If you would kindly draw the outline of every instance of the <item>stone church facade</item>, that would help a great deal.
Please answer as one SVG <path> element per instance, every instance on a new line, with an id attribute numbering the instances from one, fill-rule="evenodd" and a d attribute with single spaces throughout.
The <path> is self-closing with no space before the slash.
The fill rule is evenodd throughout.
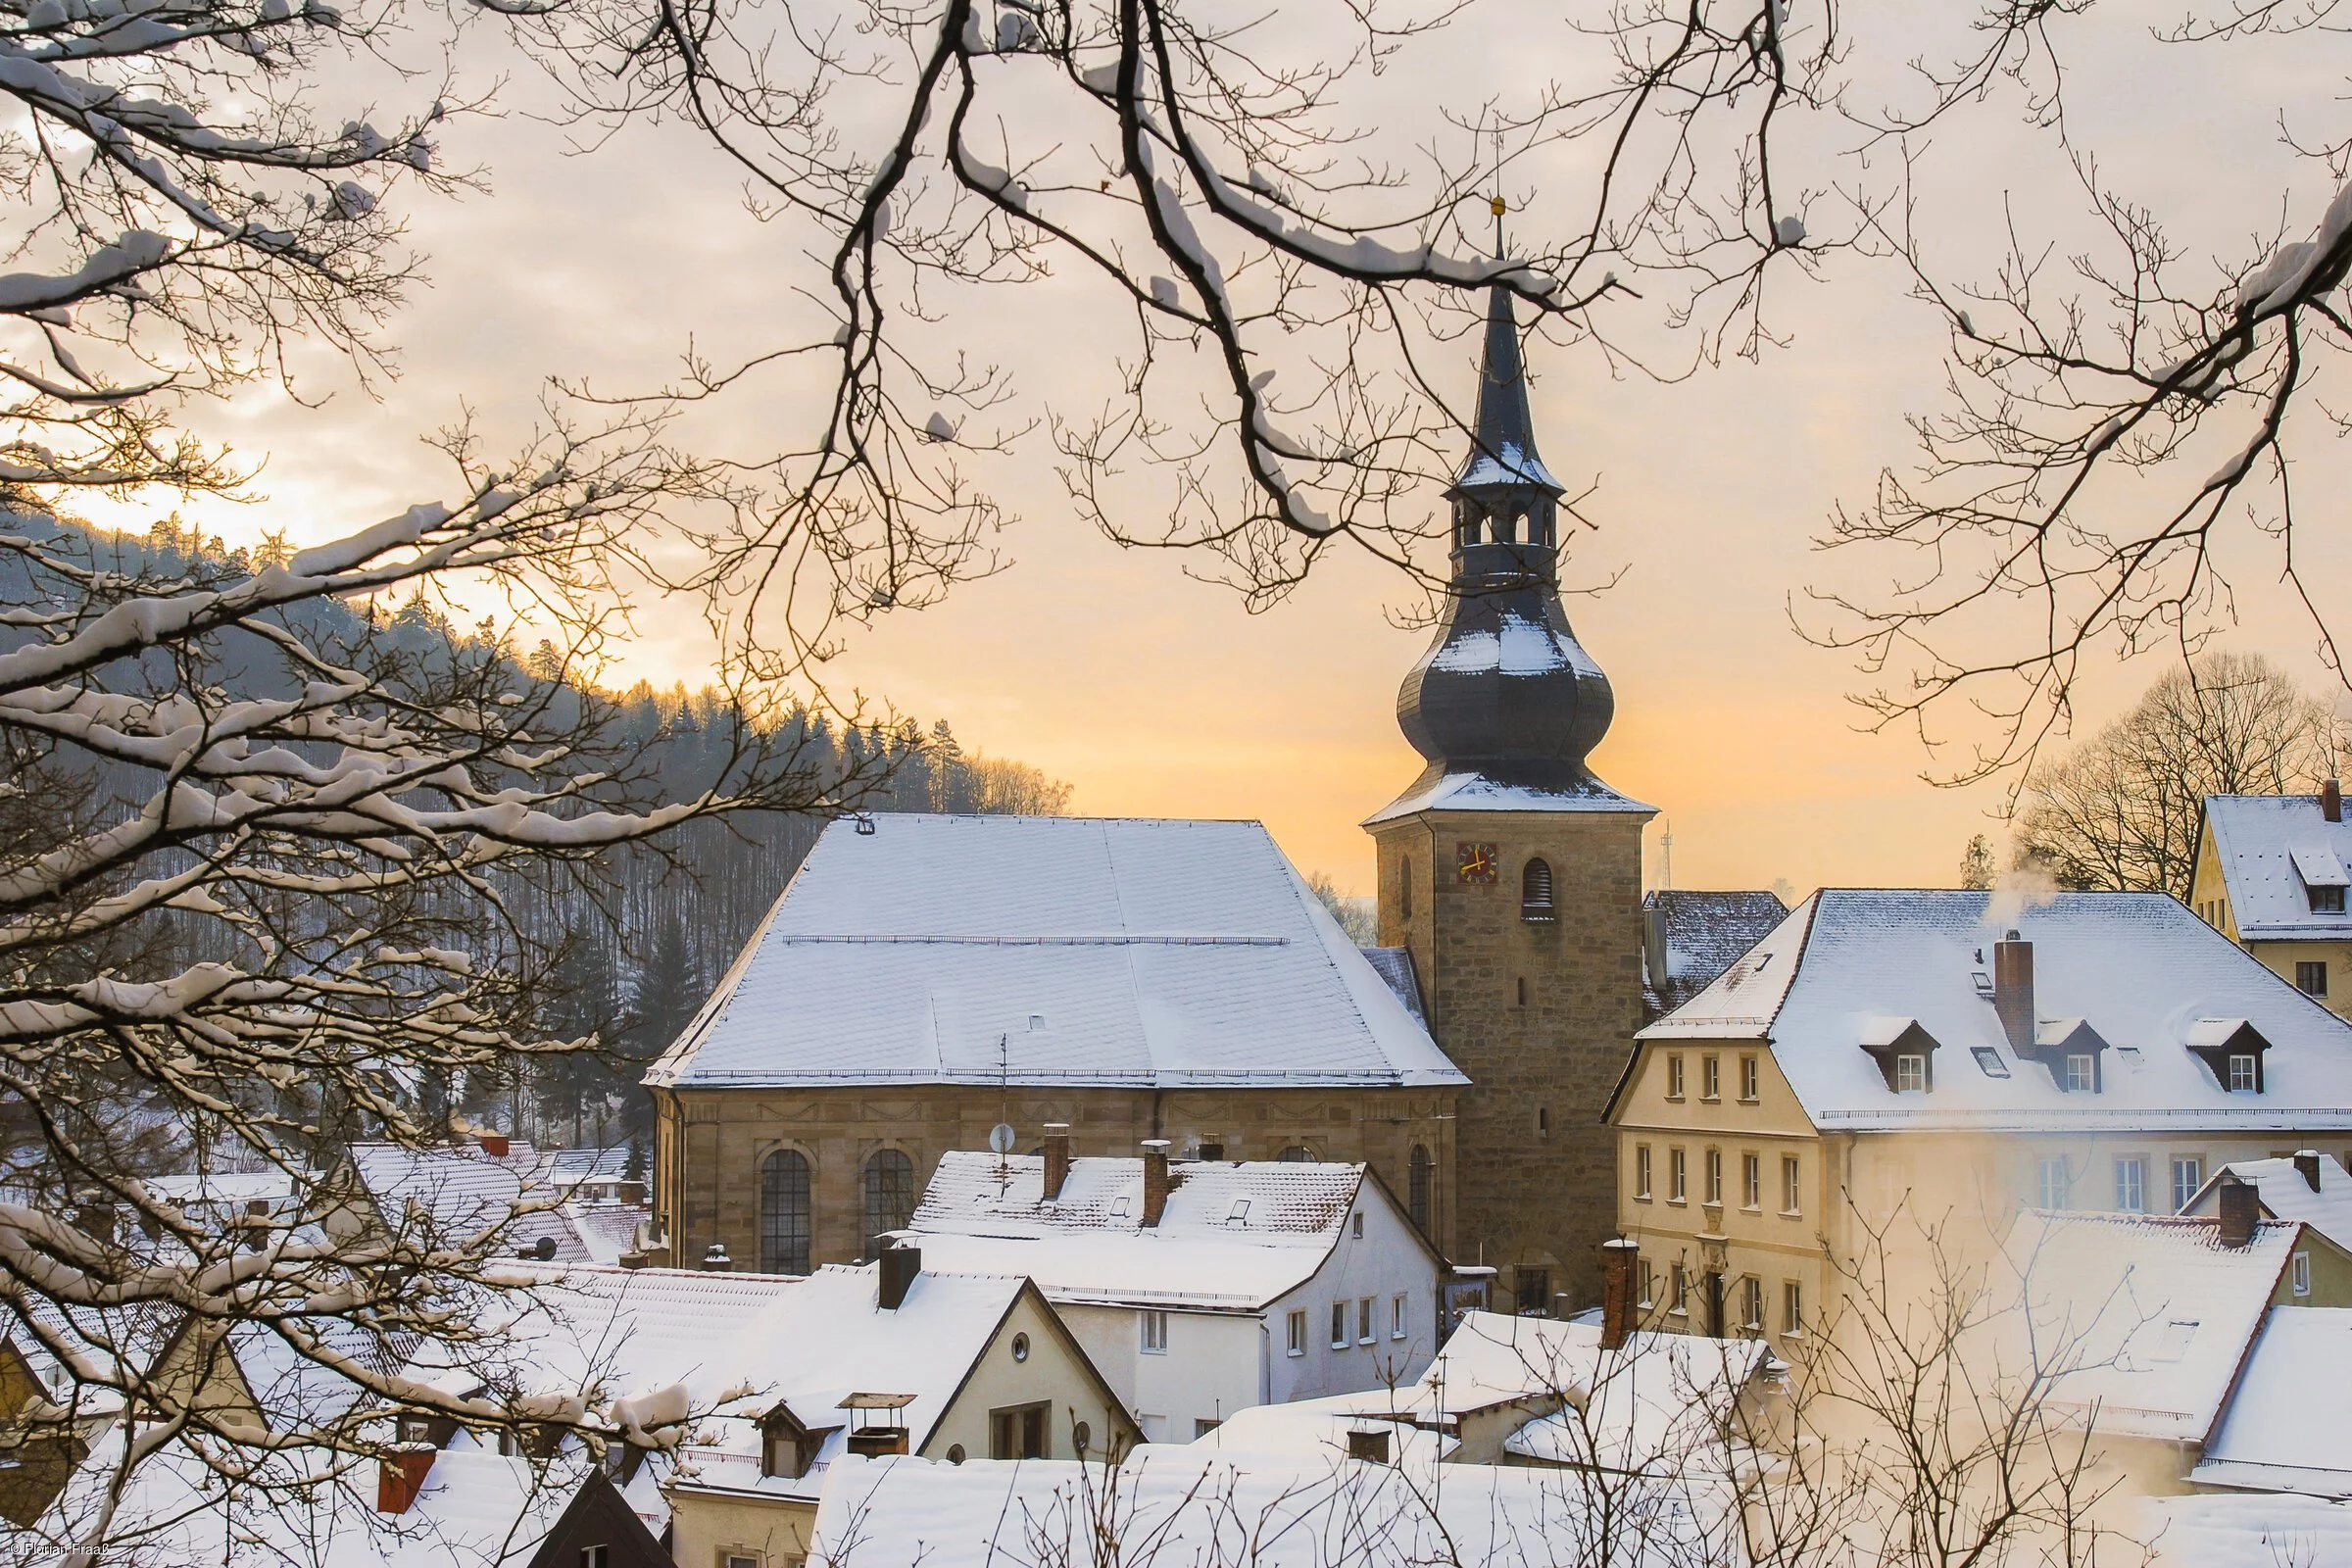
<path id="1" fill-rule="evenodd" d="M 1498 1307 L 1545 1312 L 1597 1298 L 1598 1244 L 1614 1233 L 1614 1157 L 1601 1112 L 1642 1021 L 1642 828 L 1655 812 L 1601 784 L 1585 763 L 1614 711 L 1608 681 L 1569 629 L 1556 591 L 1558 486 L 1536 453 L 1513 306 L 1499 287 L 1491 296 L 1473 452 L 1448 492 L 1453 527 L 1448 617 L 1399 690 L 1398 722 L 1428 765 L 1404 794 L 1364 824 L 1376 841 L 1380 952 L 1357 954 L 1317 907 L 1302 916 L 1285 899 L 1311 896 L 1255 824 L 1099 823 L 1120 864 L 1095 867 L 1083 819 L 882 818 L 834 824 L 698 1023 L 647 1076 L 658 1109 L 656 1201 L 672 1261 L 692 1265 L 720 1248 L 736 1267 L 801 1268 L 869 1254 L 877 1232 L 898 1227 L 946 1151 L 981 1149 L 1002 1121 L 1024 1150 L 1066 1123 L 1077 1154 L 1131 1154 L 1144 1139 L 1168 1139 L 1172 1158 L 1365 1160 L 1454 1262 L 1495 1266 Z M 1188 827 L 1240 858 L 1218 881 L 1201 856 L 1152 847 Z M 893 891 L 945 865 L 962 880 L 931 902 Z M 1244 828 L 1263 838 L 1263 855 L 1223 830 Z M 1061 881 L 1039 867 L 1072 855 Z"/>

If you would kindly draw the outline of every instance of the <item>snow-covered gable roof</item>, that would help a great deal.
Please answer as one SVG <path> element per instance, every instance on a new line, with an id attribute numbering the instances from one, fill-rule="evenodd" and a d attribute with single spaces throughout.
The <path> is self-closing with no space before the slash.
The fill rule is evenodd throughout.
<path id="1" fill-rule="evenodd" d="M 1789 911 L 1771 891 L 1658 890 L 1644 895 L 1645 999 L 1654 1012 L 1668 1010 L 1694 996 L 1721 975 L 1783 921 Z"/>
<path id="2" fill-rule="evenodd" d="M 2214 1174 L 2184 1207 L 2182 1212 L 2209 1215 L 2217 1210 L 2216 1190 L 2225 1172 L 2257 1189 L 2261 1209 L 2272 1218 L 2305 1223 L 2342 1249 L 2352 1252 L 2352 1176 L 2330 1156 L 2314 1153 L 2314 1164 L 2321 1184 L 2315 1192 L 2291 1156 L 2231 1162 Z"/>
<path id="3" fill-rule="evenodd" d="M 571 1227 L 553 1207 L 561 1195 L 547 1179 L 542 1159 L 528 1144 L 514 1142 L 504 1156 L 492 1155 L 473 1144 L 444 1149 L 414 1150 L 387 1143 L 356 1143 L 351 1150 L 351 1167 L 385 1226 L 399 1230 L 412 1203 L 427 1215 L 439 1241 L 454 1242 L 497 1226 L 503 1241 L 517 1251 L 527 1251 L 545 1240 L 553 1240 L 555 1260 L 586 1260 L 590 1255 Z M 529 1205 L 531 1212 L 513 1212 Z"/>
<path id="4" fill-rule="evenodd" d="M 648 1083 L 701 1087 L 899 1083 L 1168 1086 L 1461 1084 L 1466 1081 L 1341 930 L 1259 823 L 1250 822 L 886 814 L 831 823 L 701 1015 L 648 1073 Z"/>
<path id="5" fill-rule="evenodd" d="M 2067 892 L 2032 907 L 1987 912 L 1992 894 L 1935 890 L 1824 890 L 1808 900 L 1696 998 L 1639 1032 L 1642 1041 L 1765 1039 L 1810 1119 L 1823 1128 L 1954 1127 L 2015 1131 L 2138 1127 L 2154 1112 L 2176 1127 L 2257 1130 L 2352 1126 L 2352 1028 L 2165 895 Z M 2012 1053 L 1990 1001 L 1992 943 L 2011 928 L 2033 943 L 2036 1010 L 2041 1021 L 2084 1023 L 2103 1044 L 2097 1093 L 2065 1092 L 2044 1062 Z M 1874 1019 L 1912 1018 L 1937 1046 L 1930 1091 L 1897 1094 L 1862 1041 Z M 2260 1093 L 2231 1093 L 2192 1047 L 2214 1024 L 2250 1025 L 2265 1043 Z"/>
<path id="6" fill-rule="evenodd" d="M 2261 1221 L 2245 1247 L 2223 1246 L 2218 1223 L 2203 1219 L 2027 1210 L 2007 1240 L 2007 1250 L 2025 1284 L 2046 1367 L 2057 1372 L 2052 1396 L 2062 1407 L 2096 1407 L 2098 1431 L 2132 1436 L 2201 1444 L 2212 1428 L 2305 1228 L 2294 1223 Z"/>
<path id="7" fill-rule="evenodd" d="M 2352 1386 L 2352 1309 L 2284 1305 L 2272 1308 L 2191 1479 L 2199 1484 L 2273 1492 L 2300 1492 L 2352 1498 L 2352 1401 L 2343 1392 Z"/>
<path id="8" fill-rule="evenodd" d="M 2194 1494 L 2147 1498 L 2138 1505 L 2134 1534 L 2153 1544 L 2152 1568 L 2313 1568 L 2352 1561 L 2352 1504 L 2315 1496 L 2275 1494 Z"/>
<path id="9" fill-rule="evenodd" d="M 2327 822 L 2317 796 L 2210 796 L 2205 801 L 2206 819 L 2214 840 L 2231 918 L 2241 939 L 2352 939 L 2352 914 L 2314 912 L 2307 891 L 2308 886 L 2343 887 L 2344 866 L 2352 863 L 2352 821 Z"/>
<path id="10" fill-rule="evenodd" d="M 1143 1162 L 1136 1157 L 1075 1158 L 1056 1200 L 1043 1200 L 1043 1158 L 952 1151 L 944 1156 L 910 1223 L 930 1267 L 1024 1273 L 1054 1300 L 1257 1309 L 1275 1300 L 1313 1276 L 1339 1241 L 1351 1206 L 1367 1187 L 1363 1165 L 1298 1162 L 1180 1162 L 1170 1165 L 1173 1184 L 1158 1225 L 1143 1226 Z"/>

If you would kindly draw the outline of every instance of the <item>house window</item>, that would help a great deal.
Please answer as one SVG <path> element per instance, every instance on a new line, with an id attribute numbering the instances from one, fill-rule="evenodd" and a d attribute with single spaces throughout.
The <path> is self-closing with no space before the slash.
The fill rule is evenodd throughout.
<path id="1" fill-rule="evenodd" d="M 1721 1150 L 1711 1148 L 1705 1152 L 1705 1204 L 1720 1206 L 1723 1200 L 1723 1162 Z"/>
<path id="2" fill-rule="evenodd" d="M 1374 1341 L 1374 1298 L 1367 1297 L 1359 1299 L 1357 1313 L 1357 1342 L 1362 1345 L 1371 1345 Z"/>
<path id="3" fill-rule="evenodd" d="M 580 1547 L 578 1553 L 579 1568 L 608 1568 L 608 1547 L 604 1543 Z"/>
<path id="4" fill-rule="evenodd" d="M 1741 1289 L 1742 1325 L 1748 1332 L 1759 1333 L 1764 1329 L 1764 1292 L 1760 1279 L 1750 1276 L 1743 1278 Z"/>
<path id="5" fill-rule="evenodd" d="M 2076 1053 L 2065 1056 L 2065 1087 L 2070 1092 L 2089 1092 L 2095 1089 L 2095 1056 L 2089 1054 Z"/>
<path id="6" fill-rule="evenodd" d="M 1364 1232 L 1364 1215 L 1359 1211 L 1350 1215 L 1350 1240 L 1363 1240 Z"/>
<path id="7" fill-rule="evenodd" d="M 1742 1183 L 1742 1207 L 1753 1210 L 1761 1208 L 1761 1160 L 1759 1154 L 1748 1152 L 1741 1155 Z"/>
<path id="8" fill-rule="evenodd" d="M 2144 1161 L 2138 1157 L 2125 1157 L 2114 1160 L 2115 1209 L 2123 1213 L 2144 1213 Z"/>
<path id="9" fill-rule="evenodd" d="M 1800 1282 L 1793 1280 L 1784 1281 L 1783 1299 L 1783 1334 L 1796 1335 L 1802 1333 L 1802 1292 Z"/>
<path id="10" fill-rule="evenodd" d="M 1783 1213 L 1792 1215 L 1799 1213 L 1801 1208 L 1800 1164 L 1798 1157 L 1790 1155 L 1782 1158 Z"/>
<path id="11" fill-rule="evenodd" d="M 1222 1425 L 1220 1418 L 1197 1418 L 1195 1422 L 1197 1439 L 1206 1436 Z"/>
<path id="12" fill-rule="evenodd" d="M 1656 1300 L 1656 1269 L 1651 1262 L 1644 1260 L 1641 1264 L 1640 1288 L 1641 1292 L 1640 1306 L 1645 1311 L 1654 1308 Z"/>
<path id="13" fill-rule="evenodd" d="M 913 1166 L 908 1156 L 900 1151 L 887 1149 L 876 1152 L 867 1161 L 864 1170 L 864 1203 L 867 1246 L 877 1253 L 882 1250 L 884 1233 L 902 1230 L 909 1224 L 917 1198 Z"/>
<path id="14" fill-rule="evenodd" d="M 1283 1148 L 1277 1157 L 1281 1162 L 1312 1162 L 1314 1157 L 1311 1149 L 1302 1145 L 1290 1145 Z"/>
<path id="15" fill-rule="evenodd" d="M 1716 1055 L 1708 1054 L 1701 1058 L 1702 1100 L 1712 1102 L 1720 1099 L 1720 1060 Z"/>
<path id="16" fill-rule="evenodd" d="M 1528 999 L 1528 988 L 1525 976 L 1515 978 L 1515 1005 L 1522 1007 L 1526 1006 Z"/>
<path id="17" fill-rule="evenodd" d="M 1539 1106 L 1537 1110 L 1536 1129 L 1539 1136 L 1548 1136 L 1548 1106 Z"/>
<path id="18" fill-rule="evenodd" d="M 1348 1330 L 1348 1302 L 1338 1300 L 1331 1305 L 1330 1344 L 1333 1349 L 1343 1349 L 1348 1347 L 1349 1341 Z"/>
<path id="19" fill-rule="evenodd" d="M 1039 1402 L 992 1410 L 990 1415 L 991 1458 L 999 1460 L 1043 1458 L 1047 1456 L 1047 1431 L 1051 1408 L 1050 1402 Z"/>
<path id="20" fill-rule="evenodd" d="M 2202 1160 L 2195 1157 L 2175 1157 L 2171 1162 L 2172 1212 L 2178 1213 L 2183 1210 L 2202 1186 Z"/>
<path id="21" fill-rule="evenodd" d="M 1303 1356 L 1306 1352 L 1307 1329 L 1307 1312 L 1302 1309 L 1289 1311 L 1287 1323 L 1287 1353 L 1292 1356 Z"/>
<path id="22" fill-rule="evenodd" d="M 2297 1297 L 2308 1297 L 2311 1293 L 2311 1274 L 2310 1255 L 2308 1251 L 2296 1251 L 2291 1257 L 2291 1293 Z"/>
<path id="23" fill-rule="evenodd" d="M 1669 1054 L 1667 1058 L 1667 1084 L 1666 1097 L 1670 1100 L 1682 1100 L 1685 1094 L 1684 1062 L 1681 1054 Z"/>
<path id="24" fill-rule="evenodd" d="M 2233 1054 L 2229 1057 L 2228 1066 L 2230 1093 L 2254 1093 L 2258 1087 L 2257 1070 L 2257 1057 L 2251 1054 Z"/>
<path id="25" fill-rule="evenodd" d="M 1742 1102 L 1755 1102 L 1759 1098 L 1759 1069 L 1757 1057 L 1751 1054 L 1741 1056 L 1740 1060 L 1740 1092 Z"/>
<path id="26" fill-rule="evenodd" d="M 1411 1150 L 1408 1164 L 1408 1212 L 1414 1224 L 1426 1234 L 1431 1228 L 1431 1195 L 1432 1161 L 1427 1148 L 1416 1143 Z"/>
<path id="27" fill-rule="evenodd" d="M 1140 1313 L 1141 1329 L 1141 1349 L 1143 1353 L 1163 1354 L 1167 1352 L 1168 1337 L 1168 1313 L 1164 1310 L 1147 1310 Z"/>
<path id="28" fill-rule="evenodd" d="M 2071 1185 L 2067 1162 L 2064 1158 L 2040 1160 L 2038 1167 L 2037 1207 L 2052 1210 L 2064 1210 L 2070 1206 Z"/>
<path id="29" fill-rule="evenodd" d="M 1532 922 L 1549 921 L 1554 918 L 1553 890 L 1553 874 L 1546 861 L 1541 858 L 1532 858 L 1524 865 L 1522 881 L 1522 918 Z"/>
<path id="30" fill-rule="evenodd" d="M 760 1207 L 760 1269 L 764 1273 L 806 1275 L 810 1271 L 810 1174 L 808 1159 L 794 1150 L 778 1150 L 768 1155 L 761 1165 Z"/>
<path id="31" fill-rule="evenodd" d="M 1391 1339 L 1396 1340 L 1405 1339 L 1408 1328 L 1408 1295 L 1400 1293 L 1392 1297 Z"/>
<path id="32" fill-rule="evenodd" d="M 2308 888 L 2310 909 L 2317 913 L 2344 913 L 2346 909 L 2345 889 L 2342 885 L 2329 886 L 2314 886 Z"/>
<path id="33" fill-rule="evenodd" d="M 760 1560 L 757 1555 L 725 1550 L 720 1557 L 721 1568 L 762 1568 Z"/>
<path id="34" fill-rule="evenodd" d="M 1649 1200 L 1652 1194 L 1652 1155 L 1650 1146 L 1644 1144 L 1636 1146 L 1635 1163 L 1634 1197 L 1640 1200 Z"/>
<path id="35" fill-rule="evenodd" d="M 1524 1316 L 1547 1316 L 1549 1298 L 1547 1269 L 1521 1266 L 1516 1270 L 1515 1285 L 1515 1298 L 1518 1314 Z"/>
<path id="36" fill-rule="evenodd" d="M 2315 961 L 2296 961 L 2296 983 L 2298 988 L 2306 994 L 2316 997 L 2328 996 L 2328 966 L 2325 960 Z"/>
<path id="37" fill-rule="evenodd" d="M 1895 1088 L 1898 1093 L 1924 1093 L 1927 1088 L 1927 1057 L 1922 1054 L 1897 1054 L 1895 1060 Z"/>
<path id="38" fill-rule="evenodd" d="M 1681 1147 L 1670 1149 L 1669 1157 L 1669 1202 L 1684 1202 L 1688 1200 L 1687 1152 Z"/>
<path id="39" fill-rule="evenodd" d="M 1686 1265 L 1678 1261 L 1671 1266 L 1671 1293 L 1669 1309 L 1672 1313 L 1688 1315 L 1689 1276 Z"/>

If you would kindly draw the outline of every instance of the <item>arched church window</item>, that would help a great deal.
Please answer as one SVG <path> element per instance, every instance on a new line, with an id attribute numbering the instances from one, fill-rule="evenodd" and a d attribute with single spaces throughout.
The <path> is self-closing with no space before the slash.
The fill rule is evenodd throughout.
<path id="1" fill-rule="evenodd" d="M 808 1159 L 796 1151 L 779 1149 L 763 1161 L 760 1174 L 760 1269 L 766 1273 L 803 1274 L 810 1273 L 810 1174 Z"/>
<path id="2" fill-rule="evenodd" d="M 1416 1144 L 1411 1149 L 1408 1163 L 1408 1212 L 1415 1225 L 1427 1234 L 1431 1226 L 1432 1160 L 1427 1147 Z"/>
<path id="3" fill-rule="evenodd" d="M 1311 1162 L 1314 1158 L 1312 1152 L 1308 1147 L 1301 1145 L 1291 1145 L 1284 1148 L 1277 1156 L 1280 1161 L 1289 1162 Z"/>
<path id="4" fill-rule="evenodd" d="M 1522 884 L 1523 918 L 1530 921 L 1549 921 L 1555 917 L 1553 895 L 1553 873 L 1547 862 L 1539 857 L 1527 861 L 1523 869 Z"/>
<path id="5" fill-rule="evenodd" d="M 911 1219 L 916 1200 L 913 1166 L 906 1153 L 887 1148 L 872 1154 L 864 1167 L 864 1206 L 866 1246 L 870 1253 L 882 1250 L 881 1238 L 885 1233 L 906 1229 Z"/>

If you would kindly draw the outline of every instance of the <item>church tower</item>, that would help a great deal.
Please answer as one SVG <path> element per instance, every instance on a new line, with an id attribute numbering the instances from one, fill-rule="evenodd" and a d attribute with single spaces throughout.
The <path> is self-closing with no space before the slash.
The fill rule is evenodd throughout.
<path id="1" fill-rule="evenodd" d="M 1491 292 L 1472 451 L 1451 488 L 1451 571 L 1445 622 L 1399 689 L 1398 723 L 1428 764 L 1409 789 L 1364 824 L 1377 843 L 1380 944 L 1411 951 L 1435 1039 L 1470 1078 L 1455 1131 L 1453 1258 L 1497 1266 L 1496 1307 L 1539 1312 L 1562 1296 L 1572 1310 L 1598 1298 L 1599 1244 L 1615 1233 L 1615 1153 L 1600 1115 L 1641 1023 L 1641 833 L 1655 809 L 1617 794 L 1592 774 L 1585 760 L 1609 727 L 1615 703 L 1606 677 L 1570 631 L 1557 592 L 1558 483 L 1537 456 L 1512 298 L 1498 285 Z"/>

